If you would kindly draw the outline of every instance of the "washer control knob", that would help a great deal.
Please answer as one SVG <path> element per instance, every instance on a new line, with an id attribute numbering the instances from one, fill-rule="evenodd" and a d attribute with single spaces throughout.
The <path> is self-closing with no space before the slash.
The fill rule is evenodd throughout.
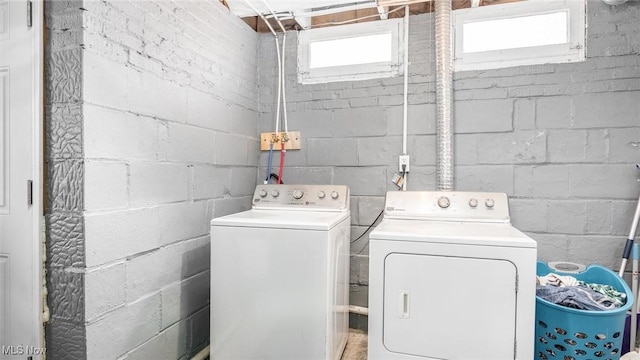
<path id="1" fill-rule="evenodd" d="M 305 193 L 301 190 L 295 189 L 292 194 L 293 198 L 297 200 L 302 198 L 304 194 Z"/>
<path id="2" fill-rule="evenodd" d="M 271 193 L 272 197 L 276 198 L 277 197 L 279 196 L 279 191 L 277 190 L 272 190 Z"/>
<path id="3" fill-rule="evenodd" d="M 485 204 L 487 208 L 493 208 L 495 204 L 495 201 L 492 199 L 490 198 L 485 200 Z"/>
<path id="4" fill-rule="evenodd" d="M 259 193 L 260 197 L 266 197 L 268 193 L 267 192 L 265 189 L 261 189 Z"/>
<path id="5" fill-rule="evenodd" d="M 478 205 L 478 200 L 474 198 L 473 198 L 469 200 L 469 206 L 472 208 L 476 208 Z"/>
<path id="6" fill-rule="evenodd" d="M 449 198 L 445 196 L 441 196 L 437 201 L 438 205 L 442 208 L 448 208 L 450 205 L 450 200 Z"/>
<path id="7" fill-rule="evenodd" d="M 339 195 L 340 194 L 336 191 L 332 191 L 331 194 L 331 198 L 334 199 L 338 199 Z"/>
<path id="8" fill-rule="evenodd" d="M 326 195 L 324 191 L 319 191 L 317 194 L 318 198 L 321 199 L 325 198 Z"/>

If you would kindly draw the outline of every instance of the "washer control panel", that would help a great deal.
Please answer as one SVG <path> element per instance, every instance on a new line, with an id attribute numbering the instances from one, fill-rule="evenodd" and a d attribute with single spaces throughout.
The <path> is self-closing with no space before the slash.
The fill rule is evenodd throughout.
<path id="1" fill-rule="evenodd" d="M 385 205 L 385 218 L 412 219 L 449 220 L 456 221 L 467 221 L 506 222 L 510 221 L 507 195 L 503 193 L 438 191 L 396 191 L 387 193 Z"/>
<path id="2" fill-rule="evenodd" d="M 311 185 L 268 184 L 264 185 L 258 185 L 255 190 L 253 198 L 253 208 L 258 209 L 284 209 L 288 208 L 293 209 L 321 211 L 342 211 L 349 210 L 350 203 L 349 188 L 343 185 Z"/>

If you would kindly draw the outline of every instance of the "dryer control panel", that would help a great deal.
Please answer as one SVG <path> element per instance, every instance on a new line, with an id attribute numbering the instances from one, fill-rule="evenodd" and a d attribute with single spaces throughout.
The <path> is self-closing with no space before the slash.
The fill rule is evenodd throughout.
<path id="1" fill-rule="evenodd" d="M 462 221 L 485 222 L 510 222 L 507 194 L 501 193 L 475 192 L 433 191 L 395 191 L 387 193 L 385 204 L 385 218 L 437 220 Z"/>
<path id="2" fill-rule="evenodd" d="M 314 185 L 266 184 L 256 186 L 253 198 L 253 209 L 276 209 L 280 210 L 287 209 L 303 210 L 324 211 L 349 211 L 350 203 L 349 187 L 342 185 Z"/>

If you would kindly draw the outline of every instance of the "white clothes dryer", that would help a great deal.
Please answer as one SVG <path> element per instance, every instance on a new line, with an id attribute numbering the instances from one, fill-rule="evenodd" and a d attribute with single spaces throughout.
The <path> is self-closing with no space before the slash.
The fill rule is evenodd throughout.
<path id="1" fill-rule="evenodd" d="M 252 210 L 213 219 L 211 223 L 211 321 L 210 342 L 212 359 L 308 359 L 339 360 L 346 344 L 348 333 L 350 222 L 349 189 L 345 186 L 332 185 L 259 185 L 254 192 Z"/>
<path id="2" fill-rule="evenodd" d="M 370 234 L 369 312 L 369 359 L 412 359 L 485 360 L 532 359 L 534 350 L 535 291 L 537 243 L 512 226 L 510 222 L 507 195 L 500 193 L 461 192 L 389 192 L 386 198 L 384 219 Z"/>

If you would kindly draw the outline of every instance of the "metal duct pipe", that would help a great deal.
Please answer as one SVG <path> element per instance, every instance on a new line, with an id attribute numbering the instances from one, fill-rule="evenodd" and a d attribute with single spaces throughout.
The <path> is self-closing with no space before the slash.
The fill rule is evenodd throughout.
<path id="1" fill-rule="evenodd" d="M 453 116 L 452 112 L 453 94 L 453 82 L 451 38 L 451 19 L 452 7 L 451 0 L 436 0 L 435 5 L 436 77 L 436 156 L 436 182 L 438 191 L 453 191 Z"/>

